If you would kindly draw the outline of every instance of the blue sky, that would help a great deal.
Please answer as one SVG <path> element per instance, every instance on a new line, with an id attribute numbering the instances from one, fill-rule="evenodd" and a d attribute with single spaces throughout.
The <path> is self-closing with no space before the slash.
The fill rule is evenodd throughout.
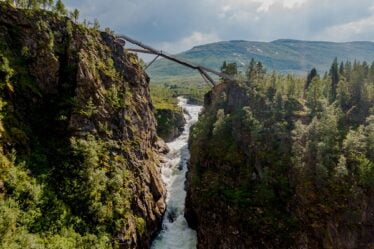
<path id="1" fill-rule="evenodd" d="M 68 8 L 78 8 L 81 13 L 81 20 L 86 19 L 92 22 L 94 18 L 98 18 L 103 28 L 108 27 L 117 32 L 131 36 L 155 47 L 173 53 L 180 52 L 201 44 L 224 40 L 237 40 L 270 41 L 281 38 L 334 41 L 374 41 L 374 0 L 369 0 L 64 0 Z"/>

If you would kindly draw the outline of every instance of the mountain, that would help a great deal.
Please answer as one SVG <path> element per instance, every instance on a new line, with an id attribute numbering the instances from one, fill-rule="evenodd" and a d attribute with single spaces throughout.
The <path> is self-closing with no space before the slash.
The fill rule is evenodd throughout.
<path id="1" fill-rule="evenodd" d="M 303 74 L 309 71 L 314 67 L 321 71 L 327 71 L 333 60 L 336 56 L 340 60 L 347 60 L 372 61 L 374 57 L 374 42 L 348 42 L 342 43 L 315 41 L 305 41 L 284 39 L 268 42 L 259 42 L 238 40 L 236 41 L 224 41 L 198 46 L 176 55 L 177 57 L 189 60 L 218 70 L 224 61 L 233 62 L 237 62 L 242 71 L 252 58 L 263 62 L 268 70 L 275 70 L 281 72 L 287 72 Z M 191 76 L 197 73 L 192 70 L 164 59 L 159 59 L 149 68 L 149 73 L 153 79 L 161 79 L 173 76 Z"/>

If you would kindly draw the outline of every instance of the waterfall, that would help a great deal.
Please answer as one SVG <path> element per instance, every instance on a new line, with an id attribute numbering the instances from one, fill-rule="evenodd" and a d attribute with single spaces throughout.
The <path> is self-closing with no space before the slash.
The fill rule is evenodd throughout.
<path id="1" fill-rule="evenodd" d="M 188 227 L 184 214 L 186 193 L 185 186 L 186 174 L 188 169 L 187 166 L 190 156 L 188 148 L 188 140 L 191 126 L 198 120 L 198 115 L 201 110 L 201 106 L 187 104 L 187 98 L 179 97 L 179 104 L 185 111 L 184 117 L 185 115 L 186 122 L 183 133 L 173 141 L 168 144 L 170 151 L 166 156 L 167 160 L 162 166 L 161 175 L 167 191 L 166 203 L 167 207 L 163 220 L 162 229 L 157 237 L 153 242 L 151 249 L 196 249 L 197 240 L 195 231 Z"/>

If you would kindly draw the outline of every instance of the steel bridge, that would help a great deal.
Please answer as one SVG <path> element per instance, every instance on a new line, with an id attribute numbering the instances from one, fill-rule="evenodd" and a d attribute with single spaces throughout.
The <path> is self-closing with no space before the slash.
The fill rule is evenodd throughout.
<path id="1" fill-rule="evenodd" d="M 164 58 L 187 67 L 198 71 L 201 75 L 204 80 L 214 86 L 217 84 L 212 77 L 207 73 L 210 73 L 220 77 L 224 79 L 224 80 L 233 81 L 233 77 L 229 75 L 198 64 L 193 63 L 184 59 L 180 59 L 173 55 L 171 55 L 161 50 L 154 49 L 150 46 L 143 44 L 143 43 L 125 35 L 116 35 L 116 41 L 123 46 L 128 42 L 139 47 L 140 48 L 127 48 L 128 51 L 133 52 L 151 54 L 157 55 L 151 62 L 147 64 L 146 69 L 150 66 L 160 57 Z"/>

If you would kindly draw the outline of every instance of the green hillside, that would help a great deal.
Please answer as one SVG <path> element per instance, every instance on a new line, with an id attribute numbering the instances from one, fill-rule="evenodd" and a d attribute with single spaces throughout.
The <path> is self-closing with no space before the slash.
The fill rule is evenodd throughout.
<path id="1" fill-rule="evenodd" d="M 233 41 L 226 41 L 197 46 L 185 52 L 178 54 L 177 56 L 212 68 L 219 69 L 224 60 L 231 62 L 237 62 L 242 71 L 252 58 L 264 63 L 268 70 L 275 70 L 281 72 L 288 72 L 302 74 L 310 70 L 314 67 L 321 72 L 328 70 L 332 60 L 336 57 L 343 61 L 347 60 L 372 61 L 374 57 L 374 42 L 351 42 L 343 43 L 288 40 L 284 39 L 271 42 Z M 153 64 L 149 69 L 149 73 L 154 81 L 175 79 L 180 76 L 187 77 L 193 77 L 197 72 L 164 59 L 160 59 Z"/>

